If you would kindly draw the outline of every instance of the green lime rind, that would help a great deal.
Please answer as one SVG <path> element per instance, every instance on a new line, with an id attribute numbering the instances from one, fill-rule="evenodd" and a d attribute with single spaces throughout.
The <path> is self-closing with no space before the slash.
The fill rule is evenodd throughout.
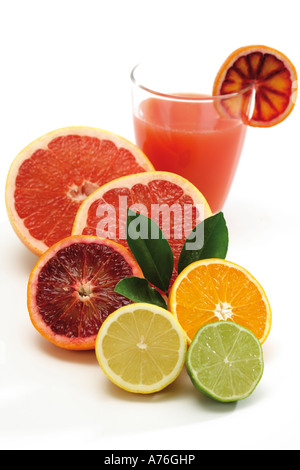
<path id="1" fill-rule="evenodd" d="M 186 361 L 186 368 L 188 373 L 195 388 L 212 399 L 222 402 L 234 402 L 249 397 L 260 381 L 263 374 L 264 367 L 263 352 L 260 342 L 251 331 L 231 321 L 217 321 L 206 325 L 199 329 L 194 338 L 188 350 Z"/>

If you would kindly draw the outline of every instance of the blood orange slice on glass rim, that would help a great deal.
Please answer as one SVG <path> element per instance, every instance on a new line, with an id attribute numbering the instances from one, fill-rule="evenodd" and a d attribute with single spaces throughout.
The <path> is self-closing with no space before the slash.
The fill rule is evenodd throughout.
<path id="1" fill-rule="evenodd" d="M 124 175 L 152 170 L 153 166 L 140 149 L 130 142 L 119 136 L 110 132 L 99 129 L 86 127 L 69 127 L 56 130 L 41 137 L 26 147 L 15 159 L 8 174 L 6 188 L 6 203 L 8 215 L 14 229 L 19 237 L 28 248 L 36 254 L 40 255 L 56 242 L 71 235 L 72 228 L 76 213 L 83 200 L 95 190 L 109 181 Z"/>
<path id="2" fill-rule="evenodd" d="M 172 250 L 174 257 L 174 270 L 170 286 L 177 275 L 177 267 L 180 254 L 186 239 L 196 225 L 203 220 L 212 215 L 209 205 L 200 191 L 186 179 L 176 174 L 162 171 L 149 172 L 126 176 L 110 182 L 98 189 L 83 202 L 76 216 L 73 229 L 73 235 L 87 235 L 98 236 L 110 239 L 128 248 L 125 230 L 127 215 L 127 209 L 129 208 L 150 218 L 159 225 Z"/>
<path id="3" fill-rule="evenodd" d="M 271 127 L 283 121 L 291 112 L 295 104 L 298 86 L 296 69 L 290 60 L 282 53 L 272 48 L 261 45 L 241 47 L 228 57 L 221 67 L 215 79 L 213 90 L 214 95 L 238 94 L 227 100 L 220 100 L 218 107 L 219 111 L 228 116 L 236 118 L 241 116 L 246 124 L 256 127 Z"/>
<path id="4" fill-rule="evenodd" d="M 116 285 L 121 279 L 130 276 L 144 277 L 132 254 L 122 246 L 108 240 L 87 236 L 71 236 L 55 244 L 40 257 L 30 276 L 28 284 L 28 310 L 32 323 L 42 336 L 58 346 L 72 350 L 85 350 L 94 349 L 97 334 L 104 320 L 115 310 L 132 302 L 113 291 Z"/>

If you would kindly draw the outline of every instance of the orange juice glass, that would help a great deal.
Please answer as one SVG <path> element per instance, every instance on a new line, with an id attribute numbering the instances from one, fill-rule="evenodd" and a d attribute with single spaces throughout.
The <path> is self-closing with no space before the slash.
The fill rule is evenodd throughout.
<path id="1" fill-rule="evenodd" d="M 242 121 L 242 108 L 240 113 L 235 113 L 235 119 L 226 114 L 226 102 L 234 100 L 236 108 L 246 101 L 241 99 L 243 93 L 250 93 L 246 89 L 234 94 L 219 96 L 202 95 L 194 91 L 200 87 L 195 83 L 193 88 L 187 86 L 181 74 L 167 67 L 164 71 L 160 70 L 160 74 L 155 74 L 155 68 L 138 65 L 133 70 L 131 74 L 134 128 L 136 139 L 136 143 L 150 159 L 156 170 L 163 170 L 179 174 L 189 180 L 200 190 L 207 200 L 213 213 L 220 211 L 223 207 L 233 181 L 240 157 L 245 137 L 247 127 Z M 194 81 L 197 75 L 193 75 Z"/>

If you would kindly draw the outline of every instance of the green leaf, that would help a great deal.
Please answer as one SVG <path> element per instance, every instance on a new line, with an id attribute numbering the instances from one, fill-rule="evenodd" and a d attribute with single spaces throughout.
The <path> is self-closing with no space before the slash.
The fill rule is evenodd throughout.
<path id="1" fill-rule="evenodd" d="M 162 296 L 155 288 L 151 287 L 145 278 L 132 277 L 124 278 L 123 280 L 119 281 L 115 288 L 115 292 L 116 292 L 126 297 L 135 302 L 143 302 L 153 304 L 161 307 L 167 309 L 166 303 Z"/>
<path id="2" fill-rule="evenodd" d="M 187 239 L 181 252 L 178 264 L 178 273 L 179 273 L 190 264 L 199 260 L 213 258 L 225 259 L 227 254 L 229 241 L 228 230 L 223 212 L 220 212 L 206 219 L 195 227 Z"/>
<path id="3" fill-rule="evenodd" d="M 170 246 L 158 225 L 148 217 L 132 211 L 128 209 L 127 221 L 126 228 L 127 242 L 131 251 L 138 263 L 145 277 L 151 283 L 167 294 L 174 265 L 174 257 Z"/>

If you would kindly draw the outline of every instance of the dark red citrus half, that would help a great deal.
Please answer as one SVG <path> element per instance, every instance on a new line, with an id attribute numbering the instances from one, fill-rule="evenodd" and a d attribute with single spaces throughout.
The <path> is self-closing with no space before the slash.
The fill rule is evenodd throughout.
<path id="1" fill-rule="evenodd" d="M 144 277 L 136 261 L 126 248 L 112 241 L 90 236 L 73 236 L 59 242 L 49 249 L 38 261 L 31 274 L 28 285 L 28 309 L 32 323 L 42 336 L 58 346 L 66 349 L 79 350 L 85 350 L 94 349 L 97 335 L 100 327 L 108 315 L 120 307 L 129 303 L 128 299 L 114 292 L 115 285 L 122 279 L 129 276 Z"/>

